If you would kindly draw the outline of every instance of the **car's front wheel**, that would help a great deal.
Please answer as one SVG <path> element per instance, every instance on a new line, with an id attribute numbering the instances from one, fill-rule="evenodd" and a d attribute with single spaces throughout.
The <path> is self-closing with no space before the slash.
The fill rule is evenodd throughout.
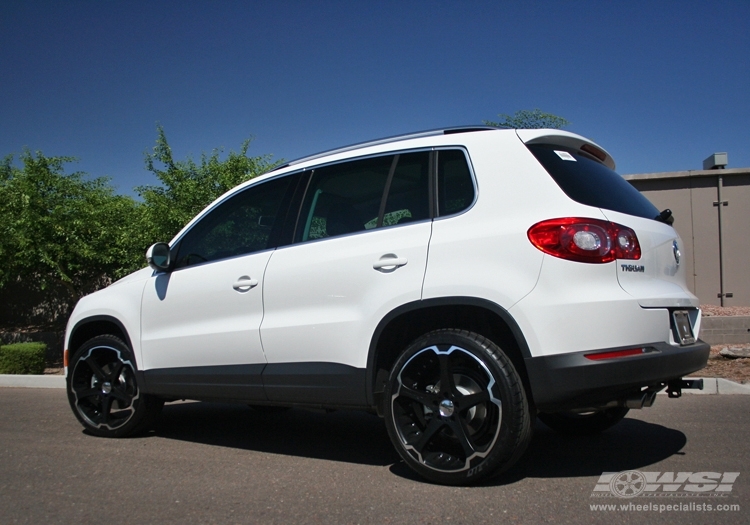
<path id="1" fill-rule="evenodd" d="M 128 347 L 120 338 L 109 335 L 101 335 L 93 338 L 81 346 L 74 354 L 70 362 L 67 381 L 67 390 L 69 402 L 75 415 L 87 431 L 95 435 L 105 437 L 122 437 L 139 433 L 148 429 L 154 422 L 163 407 L 163 400 L 142 393 L 137 382 L 135 365 Z"/>
<path id="2" fill-rule="evenodd" d="M 391 439 L 406 464 L 422 476 L 434 482 L 455 485 L 474 483 L 507 469 L 523 454 L 531 435 L 531 417 L 523 384 L 512 363 L 501 349 L 491 341 L 475 333 L 456 330 L 438 330 L 424 335 L 407 348 L 394 365 L 385 392 L 385 421 Z"/>

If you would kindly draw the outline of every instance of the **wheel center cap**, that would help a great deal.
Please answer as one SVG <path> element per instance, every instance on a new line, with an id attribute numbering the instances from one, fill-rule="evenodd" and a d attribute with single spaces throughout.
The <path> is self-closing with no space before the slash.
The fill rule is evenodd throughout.
<path id="1" fill-rule="evenodd" d="M 452 401 L 448 399 L 445 399 L 440 402 L 439 407 L 439 412 L 442 417 L 449 417 L 453 415 L 455 407 Z"/>
<path id="2" fill-rule="evenodd" d="M 103 394 L 107 394 L 111 393 L 112 389 L 112 386 L 110 382 L 103 382 L 101 386 L 101 390 Z"/>

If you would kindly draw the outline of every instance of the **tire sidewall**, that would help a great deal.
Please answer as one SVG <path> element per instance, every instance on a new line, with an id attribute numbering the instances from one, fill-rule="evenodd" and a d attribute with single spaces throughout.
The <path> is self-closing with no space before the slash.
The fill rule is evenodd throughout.
<path id="1" fill-rule="evenodd" d="M 137 381 L 137 367 L 130 350 L 124 342 L 115 336 L 104 335 L 92 338 L 76 350 L 71 360 L 66 382 L 66 388 L 69 404 L 75 416 L 82 425 L 87 433 L 101 437 L 123 437 L 134 433 L 143 421 L 147 411 L 146 405 L 147 401 Z M 131 402 L 134 412 L 130 419 L 123 425 L 114 429 L 100 428 L 94 426 L 83 417 L 76 405 L 76 397 L 73 391 L 72 384 L 75 368 L 78 363 L 91 349 L 98 347 L 104 347 L 119 352 L 121 360 L 129 362 L 133 372 L 133 377 L 138 393 L 137 397 Z"/>
<path id="2" fill-rule="evenodd" d="M 519 445 L 525 448 L 525 443 L 518 445 L 519 433 L 523 431 L 524 424 L 529 425 L 529 409 L 522 383 L 513 365 L 500 348 L 490 341 L 474 333 L 452 330 L 439 330 L 422 336 L 409 345 L 397 360 L 392 369 L 384 393 L 384 410 L 386 426 L 391 440 L 400 455 L 407 465 L 427 479 L 441 484 L 460 485 L 471 484 L 500 473 L 510 466 L 520 455 L 516 449 Z M 456 346 L 477 358 L 487 367 L 495 382 L 493 392 L 501 401 L 502 410 L 500 431 L 490 453 L 469 469 L 455 472 L 444 472 L 433 469 L 415 460 L 403 447 L 399 431 L 396 427 L 392 405 L 392 397 L 398 385 L 398 376 L 406 363 L 415 355 L 424 349 L 436 345 Z"/>

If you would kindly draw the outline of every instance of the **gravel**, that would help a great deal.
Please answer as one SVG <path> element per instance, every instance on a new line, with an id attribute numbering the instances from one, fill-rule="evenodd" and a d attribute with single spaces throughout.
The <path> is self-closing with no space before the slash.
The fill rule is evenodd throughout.
<path id="1" fill-rule="evenodd" d="M 707 305 L 700 305 L 700 307 L 704 316 L 750 316 L 750 306 L 723 306 L 711 305 L 705 304 Z"/>

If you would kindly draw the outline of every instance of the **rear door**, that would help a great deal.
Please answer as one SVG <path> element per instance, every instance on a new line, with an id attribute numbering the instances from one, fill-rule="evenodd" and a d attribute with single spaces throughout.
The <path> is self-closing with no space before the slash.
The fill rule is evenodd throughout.
<path id="1" fill-rule="evenodd" d="M 269 262 L 264 281 L 264 317 L 260 334 L 268 364 L 263 374 L 267 397 L 272 401 L 365 405 L 365 370 L 370 341 L 377 325 L 385 314 L 403 303 L 420 300 L 431 230 L 430 192 L 431 152 L 421 151 L 349 161 L 314 170 L 304 198 L 297 225 L 294 244 L 277 250 Z"/>

